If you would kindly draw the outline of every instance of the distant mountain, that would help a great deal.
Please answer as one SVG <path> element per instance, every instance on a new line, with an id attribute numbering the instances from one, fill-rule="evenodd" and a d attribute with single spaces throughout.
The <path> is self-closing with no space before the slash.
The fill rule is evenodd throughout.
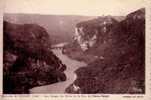
<path id="1" fill-rule="evenodd" d="M 102 26 L 102 22 L 95 21 L 98 19 L 91 20 L 87 22 L 81 22 L 83 23 L 82 28 L 78 29 L 78 33 L 80 33 L 79 37 L 81 37 L 77 40 L 82 40 L 81 44 L 82 43 L 90 43 L 89 42 L 88 40 L 94 40 L 91 38 L 94 34 L 93 33 L 91 37 L 89 32 L 96 32 L 93 30 L 97 30 L 97 34 L 101 34 L 102 35 L 98 35 L 94 38 L 99 42 L 95 42 L 91 48 L 88 44 L 86 50 L 81 48 L 80 44 L 76 41 L 68 46 L 65 47 L 64 52 L 68 55 L 73 58 L 80 59 L 84 61 L 87 61 L 88 65 L 88 66 L 79 69 L 75 71 L 77 75 L 77 79 L 75 80 L 73 84 L 66 89 L 66 92 L 71 93 L 81 93 L 92 94 L 97 93 L 118 94 L 116 93 L 122 94 L 126 93 L 127 94 L 144 94 L 145 92 L 145 8 L 143 8 L 138 10 L 127 15 L 125 19 L 119 22 L 114 22 L 111 17 L 103 19 L 103 24 Z M 87 41 L 84 37 L 89 37 Z M 75 86 L 79 88 L 79 90 L 75 89 Z M 90 58 L 86 56 L 91 55 Z M 92 62 L 91 59 L 95 59 Z M 107 28 L 108 24 L 110 26 Z M 90 28 L 86 29 L 88 28 L 86 27 L 92 27 Z M 109 20 L 110 18 L 110 21 L 106 21 Z"/>
<path id="2" fill-rule="evenodd" d="M 4 20 L 18 24 L 37 24 L 45 28 L 48 33 L 51 36 L 49 37 L 54 37 L 52 38 L 51 38 L 52 44 L 62 42 L 71 42 L 75 31 L 74 29 L 77 23 L 88 20 L 93 19 L 98 17 L 96 16 L 86 16 L 70 15 L 48 15 L 32 14 L 10 14 L 6 13 L 5 15 L 4 13 Z M 113 17 L 119 21 L 123 20 L 125 18 L 122 16 L 115 16 Z"/>
<path id="3" fill-rule="evenodd" d="M 74 32 L 74 28 L 76 24 L 82 21 L 92 19 L 96 17 L 97 16 L 82 16 L 66 15 L 47 15 L 31 14 L 6 14 L 8 13 L 4 14 L 4 20 L 18 24 L 37 24 L 45 28 L 48 33 L 52 38 L 51 39 L 52 44 L 62 42 L 70 42 L 72 39 Z"/>

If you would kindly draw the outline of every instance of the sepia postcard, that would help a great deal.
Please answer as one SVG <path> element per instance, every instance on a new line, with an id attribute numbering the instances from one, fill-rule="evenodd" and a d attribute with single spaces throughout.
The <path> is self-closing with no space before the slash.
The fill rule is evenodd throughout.
<path id="1" fill-rule="evenodd" d="M 13 100 L 28 99 L 35 100 L 39 99 L 64 100 L 132 100 L 151 100 L 151 24 L 151 1 L 147 0 L 1 0 L 0 3 L 0 41 L 1 50 L 0 48 L 0 86 L 1 92 L 0 100 Z"/>

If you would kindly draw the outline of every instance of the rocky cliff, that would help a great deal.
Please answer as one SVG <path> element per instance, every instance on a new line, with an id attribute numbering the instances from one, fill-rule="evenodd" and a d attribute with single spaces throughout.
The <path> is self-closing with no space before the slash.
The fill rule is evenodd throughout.
<path id="1" fill-rule="evenodd" d="M 66 67 L 53 53 L 50 48 L 51 48 L 51 46 L 50 39 L 48 34 L 44 28 L 38 25 L 34 24 L 15 24 L 4 21 L 4 44 L 3 65 L 3 92 L 6 93 L 28 93 L 30 88 L 37 86 L 54 83 L 57 82 L 66 80 L 66 75 L 65 77 L 64 71 Z"/>
<path id="2" fill-rule="evenodd" d="M 91 20 L 79 23 L 76 25 L 75 32 L 74 40 L 77 41 L 77 42 L 80 46 L 83 51 L 85 51 L 92 47 L 94 47 L 94 46 L 97 42 L 101 42 L 103 43 L 105 42 L 104 38 L 110 31 L 113 27 L 114 26 L 119 22 L 110 16 L 105 16 L 103 17 L 99 17 L 96 19 Z"/>
<path id="3" fill-rule="evenodd" d="M 104 36 L 99 37 L 99 36 L 96 38 L 104 38 L 95 44 L 97 44 L 97 46 L 90 48 L 86 51 L 83 51 L 87 54 L 91 54 L 95 56 L 97 55 L 97 58 L 92 62 L 88 64 L 88 66 L 76 70 L 77 78 L 73 84 L 66 89 L 66 92 L 71 93 L 129 93 L 145 93 L 145 9 L 140 9 L 136 11 L 129 14 L 128 14 L 124 20 L 113 25 L 115 27 L 111 27 L 111 31 L 104 30 L 104 28 L 100 27 L 97 29 L 108 33 L 104 34 Z M 93 25 L 90 20 L 89 24 L 93 26 Z M 78 90 L 74 88 L 78 86 Z M 102 33 L 101 31 L 99 34 Z"/>
<path id="4" fill-rule="evenodd" d="M 109 39 L 108 38 L 112 29 L 121 21 L 122 21 L 120 17 L 108 16 L 101 16 L 95 19 L 90 20 L 81 22 L 76 25 L 75 30 L 75 34 L 73 38 L 73 42 L 68 45 L 67 44 L 64 48 L 64 53 L 68 55 L 70 57 L 74 59 L 81 60 L 82 60 L 89 63 L 94 61 L 95 60 L 100 57 L 98 54 L 100 52 L 100 48 L 102 49 L 106 48 L 107 45 L 106 44 Z M 120 20 L 116 20 L 119 18 Z M 122 17 L 122 18 L 126 18 L 124 17 Z M 74 51 L 74 55 L 73 53 Z"/>

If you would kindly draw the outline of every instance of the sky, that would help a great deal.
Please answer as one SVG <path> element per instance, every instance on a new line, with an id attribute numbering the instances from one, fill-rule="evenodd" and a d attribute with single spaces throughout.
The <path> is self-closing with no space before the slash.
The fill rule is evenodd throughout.
<path id="1" fill-rule="evenodd" d="M 89 15 L 93 16 L 106 15 L 114 15 L 116 16 L 121 15 L 125 15 L 136 10 L 145 6 L 145 0 L 3 0 L 5 1 L 4 12 L 7 13 L 29 13 L 40 14 L 44 14 L 67 15 Z"/>

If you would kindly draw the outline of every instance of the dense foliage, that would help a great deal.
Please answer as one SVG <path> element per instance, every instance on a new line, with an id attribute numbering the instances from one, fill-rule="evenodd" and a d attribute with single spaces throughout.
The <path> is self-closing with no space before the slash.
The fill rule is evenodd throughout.
<path id="1" fill-rule="evenodd" d="M 65 81 L 66 77 L 63 71 L 65 70 L 66 66 L 55 56 L 51 50 L 51 46 L 50 39 L 48 34 L 43 27 L 40 26 L 35 24 L 22 24 L 24 25 L 19 24 L 15 24 L 4 21 L 4 52 L 3 59 L 4 57 L 3 66 L 3 77 L 4 79 L 3 84 L 4 88 L 3 89 L 4 93 L 28 93 L 30 88 L 36 86 L 54 83 L 60 81 Z"/>

